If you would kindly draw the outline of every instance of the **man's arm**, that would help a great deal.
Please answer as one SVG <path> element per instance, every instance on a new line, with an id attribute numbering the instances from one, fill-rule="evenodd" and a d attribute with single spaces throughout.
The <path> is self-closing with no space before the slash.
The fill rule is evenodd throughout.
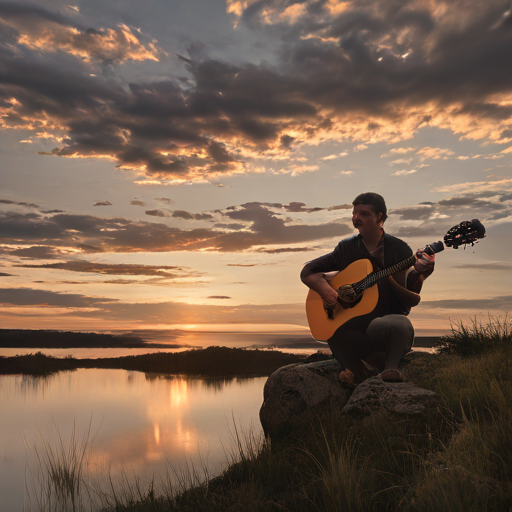
<path id="1" fill-rule="evenodd" d="M 407 289 L 419 294 L 421 290 L 424 280 L 434 272 L 435 260 L 435 254 L 431 255 L 421 250 L 416 253 L 416 261 L 413 269 L 408 272 L 407 279 Z"/>
<path id="2" fill-rule="evenodd" d="M 301 276 L 302 282 L 311 289 L 318 293 L 322 299 L 325 305 L 329 306 L 333 306 L 337 303 L 338 297 L 337 291 L 332 288 L 327 281 L 323 272 L 307 274 L 304 276 L 302 271 Z"/>
<path id="3" fill-rule="evenodd" d="M 319 294 L 326 306 L 332 306 L 336 304 L 338 299 L 338 293 L 329 284 L 326 278 L 326 274 L 334 270 L 339 269 L 340 250 L 337 248 L 335 251 L 311 261 L 306 264 L 302 270 L 300 276 L 302 282 L 312 290 Z"/>

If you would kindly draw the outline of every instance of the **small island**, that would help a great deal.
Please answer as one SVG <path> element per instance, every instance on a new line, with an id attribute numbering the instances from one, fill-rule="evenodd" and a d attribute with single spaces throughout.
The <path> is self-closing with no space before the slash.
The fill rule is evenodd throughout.
<path id="1" fill-rule="evenodd" d="M 274 371 L 283 366 L 289 364 L 298 362 L 302 359 L 298 356 L 277 351 L 269 351 L 222 347 L 209 347 L 204 349 L 197 349 L 176 353 L 163 352 L 133 356 L 91 359 L 57 358 L 38 353 L 11 357 L 0 357 L 0 374 L 9 374 L 48 375 L 55 372 L 75 370 L 81 368 L 121 369 L 151 373 L 190 375 L 206 377 L 241 377 L 270 375 Z"/>

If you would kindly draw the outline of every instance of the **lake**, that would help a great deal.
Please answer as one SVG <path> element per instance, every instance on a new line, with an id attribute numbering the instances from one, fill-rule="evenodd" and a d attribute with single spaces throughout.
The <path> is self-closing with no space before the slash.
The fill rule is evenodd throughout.
<path id="1" fill-rule="evenodd" d="M 30 503 L 27 489 L 33 485 L 34 479 L 31 475 L 38 469 L 34 450 L 43 451 L 43 441 L 57 450 L 60 436 L 65 447 L 69 446 L 73 431 L 80 442 L 85 435 L 89 440 L 87 455 L 86 478 L 91 481 L 107 481 L 109 473 L 118 481 L 123 472 L 131 482 L 137 477 L 148 483 L 154 475 L 156 486 L 169 472 L 174 479 L 171 466 L 177 470 L 191 464 L 200 470 L 204 465 L 212 476 L 218 474 L 227 466 L 226 458 L 233 445 L 233 425 L 260 435 L 261 431 L 258 414 L 263 398 L 263 387 L 267 378 L 201 379 L 176 376 L 162 376 L 122 370 L 80 369 L 76 371 L 58 373 L 49 377 L 36 377 L 16 375 L 0 376 L 0 402 L 2 409 L 0 428 L 0 491 L 2 512 L 19 512 Z M 31 492 L 31 502 L 34 510 L 34 496 Z"/>

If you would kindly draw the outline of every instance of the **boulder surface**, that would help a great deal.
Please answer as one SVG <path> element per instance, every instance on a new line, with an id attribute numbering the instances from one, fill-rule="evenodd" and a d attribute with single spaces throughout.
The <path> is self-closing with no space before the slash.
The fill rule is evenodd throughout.
<path id="1" fill-rule="evenodd" d="M 370 378 L 355 388 L 346 387 L 341 384 L 338 378 L 341 368 L 337 360 L 332 359 L 308 364 L 298 363 L 282 367 L 273 373 L 268 379 L 264 388 L 264 401 L 260 410 L 260 420 L 265 434 L 273 438 L 281 437 L 301 427 L 328 412 L 338 412 L 355 416 L 364 416 L 380 410 L 399 415 L 418 416 L 434 410 L 437 404 L 437 395 L 432 391 L 416 387 L 408 382 L 392 383 L 382 381 L 379 377 Z"/>
<path id="2" fill-rule="evenodd" d="M 382 381 L 379 377 L 374 377 L 365 381 L 356 387 L 349 400 L 342 410 L 343 414 L 363 415 L 367 415 L 378 410 L 383 409 L 391 413 L 402 415 L 419 415 L 424 414 L 436 406 L 437 402 L 437 394 L 432 391 L 417 387 L 409 383 L 405 382 L 390 383 Z"/>
<path id="3" fill-rule="evenodd" d="M 329 409 L 341 411 L 348 401 L 352 391 L 342 386 L 338 379 L 341 369 L 338 361 L 332 360 L 316 362 L 308 364 L 297 363 L 283 367 L 273 373 L 268 379 L 264 388 L 264 401 L 260 411 L 260 420 L 266 435 L 277 436 L 293 431 L 295 427 L 300 426 Z"/>

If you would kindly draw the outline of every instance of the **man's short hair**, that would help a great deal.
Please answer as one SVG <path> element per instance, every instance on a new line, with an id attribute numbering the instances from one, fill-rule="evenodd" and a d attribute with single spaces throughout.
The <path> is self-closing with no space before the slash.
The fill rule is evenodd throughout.
<path id="1" fill-rule="evenodd" d="M 380 212 L 382 215 L 382 223 L 387 219 L 387 208 L 383 197 L 377 193 L 367 192 L 368 193 L 363 193 L 357 196 L 352 203 L 353 207 L 360 204 L 371 206 L 372 210 L 378 215 Z"/>

